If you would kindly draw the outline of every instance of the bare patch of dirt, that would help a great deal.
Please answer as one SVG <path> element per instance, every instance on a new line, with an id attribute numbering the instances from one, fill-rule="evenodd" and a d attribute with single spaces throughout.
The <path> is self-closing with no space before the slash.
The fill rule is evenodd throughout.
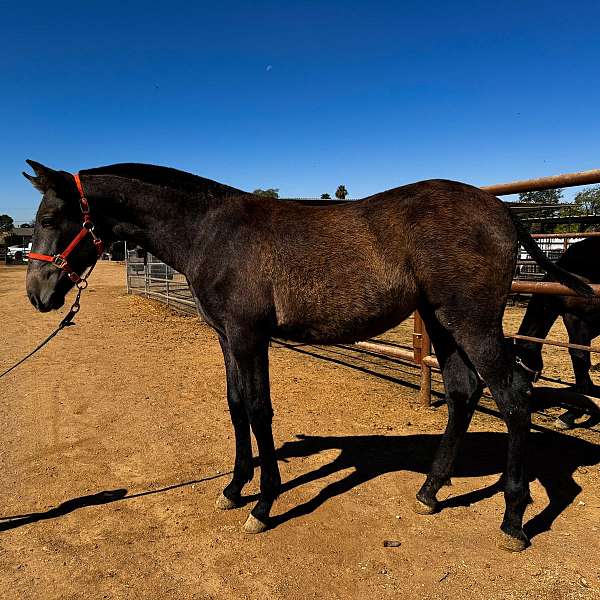
<path id="1" fill-rule="evenodd" d="M 530 457 L 533 502 L 525 516 L 534 546 L 519 555 L 506 554 L 494 545 L 503 510 L 503 498 L 496 485 L 504 462 L 505 433 L 490 401 L 483 401 L 462 449 L 452 486 L 442 490 L 442 512 L 426 517 L 414 515 L 410 505 L 427 469 L 446 422 L 446 407 L 423 409 L 416 402 L 417 372 L 407 365 L 346 348 L 284 347 L 275 343 L 270 351 L 275 434 L 285 488 L 274 509 L 276 528 L 256 537 L 240 532 L 249 507 L 227 512 L 216 511 L 213 502 L 227 482 L 233 459 L 233 437 L 226 405 L 224 374 L 218 342 L 212 331 L 194 318 L 176 315 L 157 303 L 125 294 L 123 266 L 101 262 L 94 273 L 75 326 L 64 331 L 39 354 L 0 382 L 2 447 L 0 457 L 0 598 L 60 599 L 90 598 L 307 599 L 367 598 L 600 599 L 600 477 L 597 430 L 576 430 L 565 435 L 548 429 L 553 413 L 536 414 Z M 38 315 L 26 300 L 22 267 L 0 267 L 2 368 L 21 357 L 57 324 L 59 314 Z M 571 380 L 568 354 L 547 348 L 547 374 Z M 516 330 L 523 309 L 508 309 L 509 330 Z M 407 323 L 383 338 L 399 340 L 411 330 Z M 254 480 L 245 492 L 251 499 L 258 489 Z M 396 547 L 383 547 L 384 539 L 400 542 Z"/>

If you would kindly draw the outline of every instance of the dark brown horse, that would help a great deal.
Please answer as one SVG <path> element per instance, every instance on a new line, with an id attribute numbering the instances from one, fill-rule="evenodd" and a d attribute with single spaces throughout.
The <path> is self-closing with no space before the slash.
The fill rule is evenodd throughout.
<path id="1" fill-rule="evenodd" d="M 502 545 L 511 550 L 522 550 L 528 543 L 521 524 L 529 493 L 523 460 L 530 423 L 529 404 L 531 386 L 527 372 L 515 364 L 512 350 L 503 338 L 502 317 L 515 265 L 518 239 L 553 277 L 585 294 L 590 290 L 576 277 L 550 263 L 501 201 L 477 187 L 436 179 L 408 185 L 341 206 L 309 207 L 257 196 L 177 170 L 141 164 L 120 164 L 80 172 L 97 234 L 107 242 L 123 239 L 142 246 L 185 275 L 196 294 L 199 311 L 218 334 L 225 360 L 228 402 L 236 438 L 236 453 L 233 478 L 216 503 L 225 510 L 240 505 L 242 488 L 253 476 L 250 431 L 256 437 L 260 460 L 260 496 L 243 529 L 254 534 L 268 527 L 270 510 L 281 486 L 272 432 L 268 366 L 268 341 L 273 337 L 321 344 L 359 341 L 382 333 L 418 309 L 426 322 L 443 374 L 449 410 L 447 427 L 427 479 L 417 494 L 416 511 L 424 514 L 436 511 L 436 493 L 451 474 L 459 443 L 466 431 L 482 390 L 481 377 L 489 385 L 507 426 L 509 435 Z M 79 194 L 72 175 L 29 161 L 37 177 L 27 176 L 44 195 L 36 217 L 33 252 L 53 255 L 62 250 L 81 229 Z M 73 283 L 66 273 L 47 262 L 29 261 L 26 287 L 32 304 L 41 312 L 59 308 Z M 89 236 L 69 256 L 70 267 L 80 274 L 96 260 L 96 250 Z"/>
<path id="2" fill-rule="evenodd" d="M 530 300 L 518 333 L 522 335 L 545 338 L 557 319 L 561 315 L 568 334 L 570 343 L 589 347 L 593 339 L 600 335 L 600 298 L 588 298 L 534 294 Z M 591 237 L 571 245 L 557 261 L 557 265 L 594 283 L 600 282 L 600 237 Z M 584 394 L 594 395 L 598 393 L 590 376 L 591 356 L 589 352 L 571 348 L 570 353 L 575 379 L 575 391 Z M 516 353 L 531 370 L 543 372 L 542 345 L 524 340 L 515 340 Z M 576 420 L 584 415 L 585 411 L 577 407 L 572 407 L 555 421 L 556 426 L 562 429 L 572 429 Z"/>

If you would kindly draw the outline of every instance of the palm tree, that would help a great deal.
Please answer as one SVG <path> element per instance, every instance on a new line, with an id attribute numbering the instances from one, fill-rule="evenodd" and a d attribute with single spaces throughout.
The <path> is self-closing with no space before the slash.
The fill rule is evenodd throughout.
<path id="1" fill-rule="evenodd" d="M 335 193 L 336 198 L 340 199 L 342 200 L 346 198 L 348 194 L 348 190 L 347 189 L 344 185 L 339 185 Z"/>

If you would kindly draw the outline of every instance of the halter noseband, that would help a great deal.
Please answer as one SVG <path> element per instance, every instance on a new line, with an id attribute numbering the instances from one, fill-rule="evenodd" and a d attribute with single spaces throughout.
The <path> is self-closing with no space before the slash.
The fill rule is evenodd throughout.
<path id="1" fill-rule="evenodd" d="M 89 203 L 84 193 L 79 174 L 78 173 L 73 175 L 80 197 L 79 201 L 83 216 L 83 221 L 82 228 L 64 251 L 53 256 L 30 252 L 27 258 L 31 259 L 49 262 L 57 268 L 63 270 L 77 286 L 86 280 L 82 277 L 71 268 L 67 261 L 69 255 L 88 234 L 92 236 L 94 245 L 97 253 L 97 258 L 100 257 L 103 251 L 103 244 L 102 240 L 98 238 L 94 232 L 94 225 L 90 217 Z"/>

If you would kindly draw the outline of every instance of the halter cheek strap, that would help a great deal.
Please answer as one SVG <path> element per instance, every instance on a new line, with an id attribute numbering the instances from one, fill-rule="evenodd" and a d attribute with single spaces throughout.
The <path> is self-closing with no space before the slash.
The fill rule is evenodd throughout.
<path id="1" fill-rule="evenodd" d="M 97 255 L 97 260 L 101 255 L 103 251 L 103 242 L 98 238 L 94 232 L 94 225 L 90 217 L 89 203 L 85 196 L 79 174 L 78 173 L 73 175 L 81 199 L 79 199 L 83 217 L 82 229 L 69 244 L 64 251 L 53 256 L 30 252 L 27 259 L 38 260 L 48 262 L 57 268 L 63 270 L 71 280 L 76 284 L 81 284 L 85 279 L 75 272 L 68 263 L 67 258 L 83 239 L 91 234 Z"/>

